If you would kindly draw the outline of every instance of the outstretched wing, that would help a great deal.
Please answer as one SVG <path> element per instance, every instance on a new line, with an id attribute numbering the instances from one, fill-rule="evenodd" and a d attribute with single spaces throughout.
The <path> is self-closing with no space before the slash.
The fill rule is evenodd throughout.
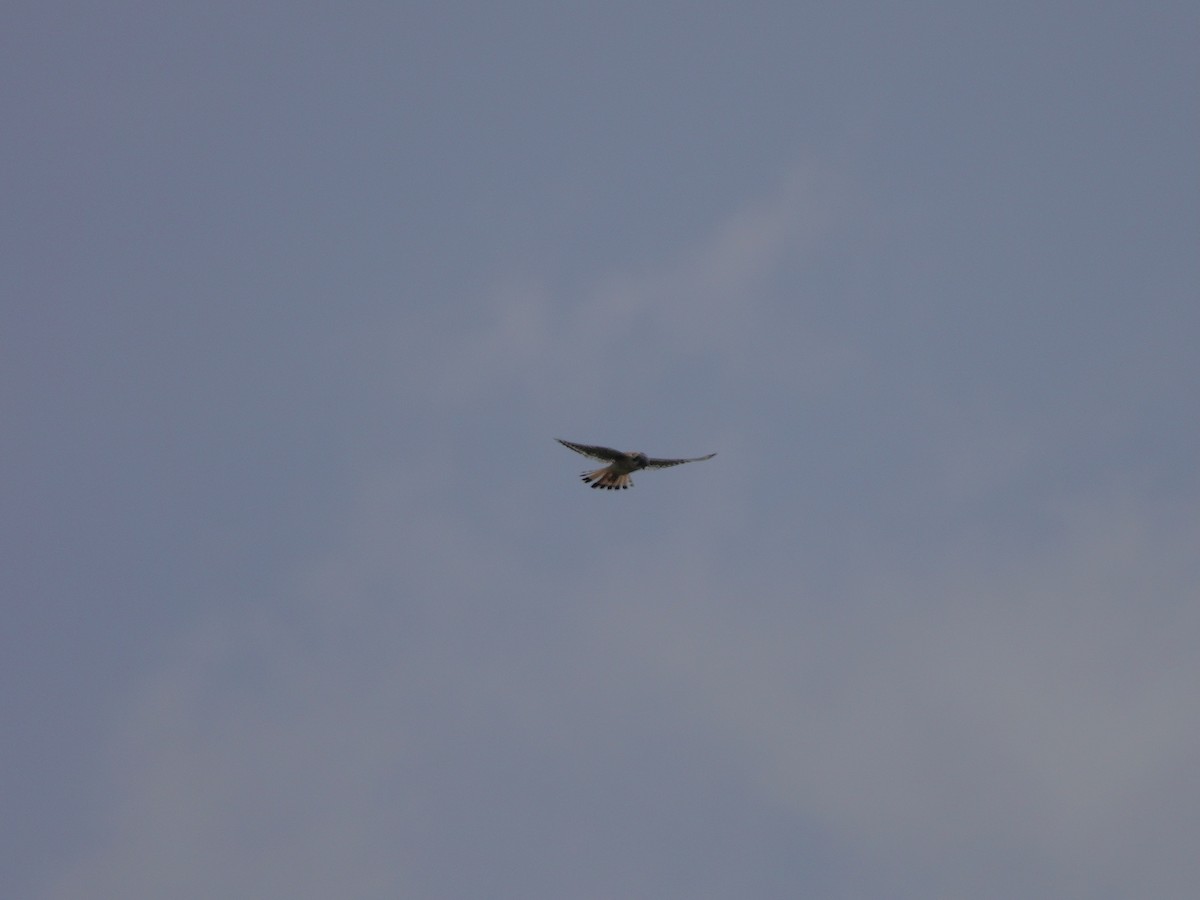
<path id="1" fill-rule="evenodd" d="M 650 469 L 664 468 L 692 462 L 708 460 L 714 457 L 716 452 L 698 458 L 676 459 L 663 459 L 649 458 L 646 462 L 645 468 Z"/>
<path id="2" fill-rule="evenodd" d="M 583 455 L 602 460 L 611 461 L 625 457 L 626 454 L 610 448 L 599 446 L 586 445 L 569 442 L 561 439 L 556 439 L 559 443 L 572 450 Z"/>

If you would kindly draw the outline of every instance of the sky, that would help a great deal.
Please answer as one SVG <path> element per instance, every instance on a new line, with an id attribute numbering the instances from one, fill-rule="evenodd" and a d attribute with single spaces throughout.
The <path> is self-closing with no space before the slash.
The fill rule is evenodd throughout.
<path id="1" fill-rule="evenodd" d="M 0 895 L 21 900 L 400 898 L 1185 898 L 1200 880 L 1200 253 L 1200 14 L 1193 3 L 445 2 L 17 3 L 0 13 L 0 376 L 2 416 Z M 577 477 L 589 464 L 554 438 L 711 461 L 636 475 L 630 492 L 589 491 Z"/>

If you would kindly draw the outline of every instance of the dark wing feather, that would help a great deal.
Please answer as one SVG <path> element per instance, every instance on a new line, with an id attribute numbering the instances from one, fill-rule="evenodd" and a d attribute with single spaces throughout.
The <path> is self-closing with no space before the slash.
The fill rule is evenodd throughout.
<path id="1" fill-rule="evenodd" d="M 626 454 L 610 448 L 599 446 L 586 445 L 569 442 L 561 439 L 556 439 L 559 443 L 572 450 L 583 455 L 602 460 L 613 461 L 620 458 L 624 458 Z"/>
<path id="2" fill-rule="evenodd" d="M 692 462 L 708 460 L 714 457 L 716 452 L 698 458 L 678 459 L 661 459 L 651 458 L 647 460 L 645 468 L 650 469 L 664 468 Z"/>

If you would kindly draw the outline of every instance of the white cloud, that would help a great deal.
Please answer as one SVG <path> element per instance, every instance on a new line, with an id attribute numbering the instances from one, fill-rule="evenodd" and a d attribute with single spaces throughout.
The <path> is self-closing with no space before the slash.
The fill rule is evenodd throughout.
<path id="1" fill-rule="evenodd" d="M 783 271 L 800 267 L 842 226 L 852 205 L 848 189 L 827 172 L 800 167 L 782 180 L 771 195 L 732 212 L 703 242 L 672 261 L 648 271 L 619 273 L 588 284 L 550 286 L 537 271 L 504 283 L 473 302 L 465 300 L 453 333 L 409 324 L 395 330 L 405 344 L 394 356 L 401 367 L 399 381 L 423 385 L 430 397 L 462 403 L 517 386 L 531 397 L 570 396 L 578 402 L 595 402 L 606 394 L 644 387 L 647 381 L 662 378 L 666 368 L 684 362 L 708 364 L 742 382 L 748 379 L 803 387 L 860 362 L 847 336 L 823 332 L 803 322 L 804 297 L 774 294 L 769 282 Z"/>

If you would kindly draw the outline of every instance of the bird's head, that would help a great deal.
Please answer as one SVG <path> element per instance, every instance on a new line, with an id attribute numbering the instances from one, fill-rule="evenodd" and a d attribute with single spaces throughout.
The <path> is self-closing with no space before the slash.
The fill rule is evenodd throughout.
<path id="1" fill-rule="evenodd" d="M 638 469 L 642 469 L 646 467 L 648 460 L 648 458 L 646 454 L 642 452 L 637 452 L 632 454 L 633 460 Z"/>

